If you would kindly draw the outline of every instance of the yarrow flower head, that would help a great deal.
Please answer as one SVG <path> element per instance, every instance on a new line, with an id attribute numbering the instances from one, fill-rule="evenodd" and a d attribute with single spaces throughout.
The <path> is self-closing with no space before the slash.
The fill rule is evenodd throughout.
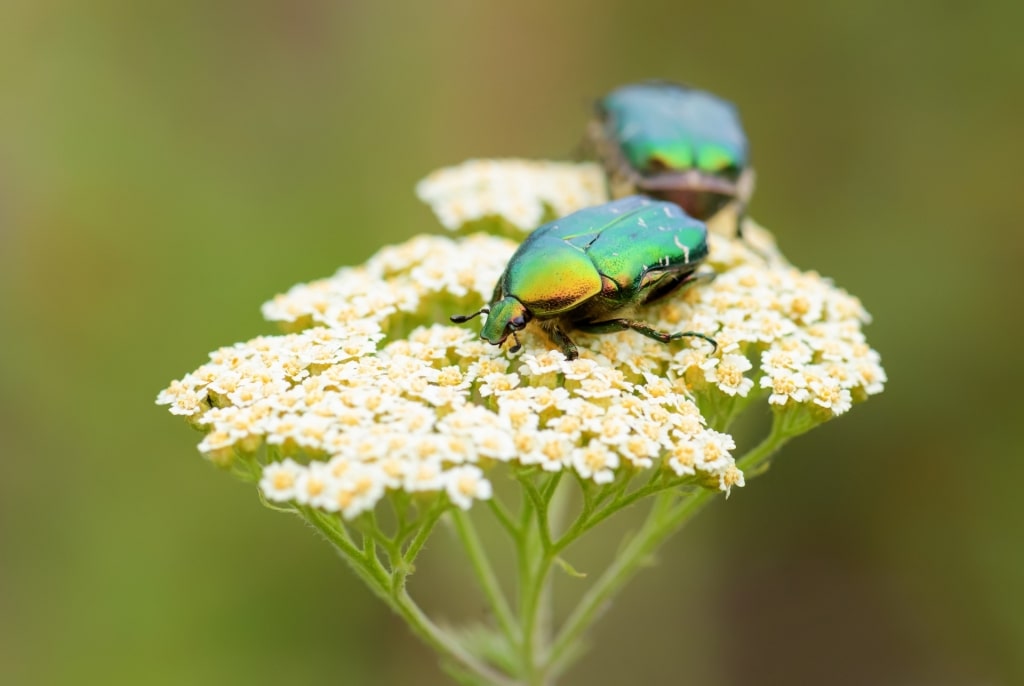
<path id="1" fill-rule="evenodd" d="M 156 401 L 204 432 L 198 450 L 213 462 L 256 484 L 266 505 L 302 516 L 338 550 L 374 592 L 450 662 L 487 683 L 512 686 L 559 673 L 576 653 L 576 643 L 601 605 L 657 548 L 712 496 L 743 486 L 787 440 L 839 415 L 884 389 L 886 374 L 861 329 L 870 319 L 859 301 L 818 274 L 797 269 L 784 258 L 770 233 L 747 219 L 738 238 L 736 212 L 726 207 L 708 226 L 708 256 L 694 282 L 630 313 L 652 331 L 698 333 L 665 344 L 630 330 L 613 333 L 570 332 L 578 351 L 552 340 L 536 319 L 499 347 L 482 340 L 476 325 L 453 325 L 449 316 L 478 310 L 492 298 L 496 283 L 521 241 L 542 222 L 608 201 L 603 175 L 596 165 L 478 159 L 431 175 L 416 188 L 451 234 L 426 234 L 380 250 L 363 265 L 343 267 L 332 276 L 296 286 L 263 304 L 263 314 L 283 331 L 221 348 L 204 364 L 161 390 Z M 451 522 L 468 554 L 497 626 L 459 634 L 435 625 L 409 595 L 405 581 L 440 518 Z M 615 552 L 615 562 L 596 580 L 546 649 L 537 651 L 540 608 L 553 566 L 581 578 L 563 557 L 570 545 L 608 517 L 646 498 L 652 501 L 645 523 Z M 519 615 L 515 617 L 472 522 L 479 512 L 492 513 L 511 540 L 518 560 Z M 755 406 L 774 417 L 768 436 L 740 454 L 730 428 L 735 417 Z M 568 502 L 575 492 L 576 515 L 565 519 Z"/>
<path id="2" fill-rule="evenodd" d="M 531 231 L 541 224 L 582 208 L 599 204 L 607 200 L 604 175 L 599 165 L 526 160 L 470 160 L 458 166 L 437 170 L 421 181 L 416 188 L 417 196 L 431 207 L 444 227 L 450 230 L 465 232 L 479 230 L 516 236 Z"/>
<path id="3" fill-rule="evenodd" d="M 380 251 L 361 267 L 343 267 L 332 277 L 297 286 L 263 305 L 264 315 L 287 331 L 216 350 L 208 362 L 160 392 L 157 401 L 206 432 L 198 449 L 219 465 L 253 462 L 261 472 L 259 487 L 268 501 L 293 503 L 355 518 L 394 493 L 443 495 L 461 509 L 493 495 L 489 475 L 501 464 L 550 473 L 566 472 L 599 486 L 643 472 L 726 491 L 745 482 L 732 453 L 736 444 L 726 432 L 732 417 L 759 399 L 774 409 L 780 432 L 796 435 L 884 389 L 885 373 L 860 328 L 870 319 L 858 300 L 816 273 L 797 270 L 777 252 L 767 232 L 748 221 L 744 231 L 760 249 L 734 237 L 712 234 L 708 264 L 716 278 L 642 309 L 643 317 L 660 330 L 692 329 L 718 341 L 715 353 L 699 339 L 665 345 L 629 332 L 577 336 L 581 358 L 569 361 L 537 327 L 522 332 L 523 350 L 519 355 L 481 341 L 473 328 L 446 323 L 447 316 L 485 303 L 517 243 L 507 238 L 479 233 L 453 238 L 425 234 Z M 513 226 L 535 226 L 547 212 L 565 213 L 603 199 L 591 165 L 477 161 L 430 175 L 418 188 L 448 228 L 463 229 L 484 217 L 498 217 Z"/>

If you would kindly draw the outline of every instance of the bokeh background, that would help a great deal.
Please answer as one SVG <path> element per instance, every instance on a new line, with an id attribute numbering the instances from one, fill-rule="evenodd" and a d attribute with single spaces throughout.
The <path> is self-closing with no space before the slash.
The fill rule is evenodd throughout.
<path id="1" fill-rule="evenodd" d="M 703 514 L 608 612 L 593 638 L 598 648 L 564 683 L 988 685 L 1024 684 L 1024 534 L 1021 363 L 1024 220 L 1021 126 L 1024 121 L 1024 4 L 1017 2 L 639 2 L 626 0 L 498 3 L 445 0 L 419 2 L 42 0 L 0 7 L 0 684 L 443 684 L 432 656 L 356 582 L 342 563 L 299 522 L 260 507 L 254 491 L 205 464 L 194 448 L 200 436 L 153 404 L 156 392 L 220 345 L 274 330 L 260 319 L 259 305 L 278 291 L 363 260 L 381 245 L 438 228 L 411 192 L 414 182 L 434 168 L 479 156 L 571 157 L 593 99 L 619 83 L 656 76 L 691 82 L 724 95 L 741 107 L 760 178 L 752 215 L 774 230 L 788 256 L 858 294 L 876 318 L 868 333 L 891 377 L 887 392 L 788 447 L 769 474 Z M 414 588 L 433 605 L 466 609 L 464 563 L 443 533 Z"/>

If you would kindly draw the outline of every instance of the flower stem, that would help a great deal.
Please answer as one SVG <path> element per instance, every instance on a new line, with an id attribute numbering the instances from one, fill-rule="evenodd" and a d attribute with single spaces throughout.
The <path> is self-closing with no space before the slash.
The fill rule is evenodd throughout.
<path id="1" fill-rule="evenodd" d="M 562 473 L 555 473 L 544 492 L 547 503 L 548 515 L 547 521 L 551 531 L 556 532 L 563 528 L 570 497 L 570 490 L 565 487 L 559 488 Z M 554 581 L 553 574 L 549 571 L 543 581 L 538 612 L 538 619 L 536 624 L 537 640 L 546 649 L 550 644 L 552 637 L 554 618 L 553 585 Z M 550 544 L 546 554 L 553 562 L 557 560 L 558 553 Z"/>
<path id="2" fill-rule="evenodd" d="M 515 682 L 484 663 L 470 653 L 453 637 L 436 626 L 410 596 L 403 582 L 389 603 L 395 611 L 403 617 L 417 635 L 444 657 L 453 661 L 463 668 L 480 677 L 485 683 L 497 686 L 515 686 Z"/>
<path id="3" fill-rule="evenodd" d="M 507 599 L 469 514 L 439 506 L 429 509 L 418 524 L 414 538 L 389 571 L 378 557 L 377 546 L 381 541 L 368 534 L 363 541 L 370 544 L 361 550 L 339 519 L 304 507 L 299 512 L 329 540 L 372 590 L 409 623 L 418 636 L 472 678 L 500 686 L 545 686 L 566 670 L 578 652 L 580 640 L 610 601 L 645 564 L 653 552 L 718 494 L 702 487 L 681 495 L 681 480 L 656 477 L 633 491 L 615 488 L 596 497 L 585 492 L 582 511 L 569 528 L 562 532 L 560 522 L 565 493 L 555 477 L 538 484 L 530 473 L 519 476 L 525 500 L 516 520 L 500 503 L 492 502 L 492 512 L 515 541 L 519 560 L 518 619 Z M 412 563 L 440 516 L 450 510 L 457 534 L 465 548 L 482 589 L 509 647 L 520 651 L 520 680 L 515 680 L 473 655 L 456 637 L 436 626 L 408 594 L 405 580 L 412 571 Z M 550 576 L 556 559 L 563 550 L 604 519 L 650 495 L 654 501 L 644 523 L 585 594 L 552 641 L 549 635 Z M 736 462 L 751 477 L 766 469 L 770 457 L 792 436 L 783 418 L 777 414 L 770 435 Z"/>
<path id="4" fill-rule="evenodd" d="M 566 621 L 551 647 L 545 670 L 552 676 L 559 674 L 566 668 L 579 639 L 591 625 L 608 600 L 625 585 L 642 566 L 656 547 L 677 530 L 718 493 L 701 488 L 678 501 L 676 491 L 664 491 L 658 494 L 644 524 L 601 576 L 587 592 Z"/>
<path id="5" fill-rule="evenodd" d="M 485 683 L 500 686 L 516 686 L 514 682 L 470 653 L 452 636 L 435 625 L 409 595 L 406 586 L 406 579 L 412 568 L 407 564 L 397 565 L 389 573 L 374 554 L 370 557 L 353 542 L 338 518 L 312 508 L 300 508 L 299 513 L 325 537 L 375 593 L 409 624 L 413 631 L 424 641 L 444 657 L 459 665 L 463 669 L 479 677 Z M 426 517 L 419 535 L 406 553 L 405 560 L 411 562 L 444 509 L 436 506 Z M 370 549 L 376 551 L 374 544 Z"/>
<path id="6" fill-rule="evenodd" d="M 351 539 L 344 527 L 337 518 L 316 509 L 303 507 L 298 509 L 298 513 L 327 539 L 341 555 L 353 570 L 370 588 L 378 596 L 387 601 L 390 582 L 389 575 L 375 556 L 371 559 L 366 557 Z"/>
<path id="7" fill-rule="evenodd" d="M 419 530 L 402 555 L 403 561 L 409 564 L 413 563 L 433 529 L 438 520 L 445 510 L 445 504 L 443 500 L 439 500 L 426 514 L 423 521 L 419 526 Z"/>
<path id="8" fill-rule="evenodd" d="M 679 499 L 675 489 L 660 490 L 644 524 L 590 589 L 567 619 L 550 650 L 546 671 L 551 677 L 561 673 L 568 665 L 578 641 L 591 625 L 608 600 L 624 586 L 643 565 L 650 554 L 666 539 L 677 531 L 718 493 L 714 491 L 701 488 Z M 785 432 L 782 422 L 777 416 L 769 436 L 736 462 L 738 467 L 755 475 L 766 468 L 768 459 L 791 438 Z M 593 519 L 600 521 L 619 509 L 634 502 L 634 498 L 627 497 L 618 500 L 599 512 Z M 589 529 L 597 521 L 588 521 L 572 534 L 578 535 Z M 560 540 L 555 543 L 555 549 L 560 549 L 572 541 Z"/>
<path id="9" fill-rule="evenodd" d="M 481 587 L 486 596 L 506 638 L 510 645 L 515 645 L 519 635 L 519 629 L 509 604 L 501 588 L 493 568 L 469 514 L 458 509 L 453 509 L 452 516 L 456 531 L 469 557 Z"/>
<path id="10" fill-rule="evenodd" d="M 767 469 L 768 461 L 772 455 L 795 435 L 786 431 L 785 421 L 782 414 L 776 414 L 769 435 L 736 462 L 737 467 L 743 471 L 747 477 L 752 478 L 761 474 Z"/>
<path id="11" fill-rule="evenodd" d="M 525 584 L 524 599 L 521 608 L 521 619 L 523 627 L 522 653 L 524 670 L 528 684 L 536 685 L 547 683 L 539 664 L 538 655 L 542 650 L 540 633 L 538 632 L 541 616 L 541 602 L 553 562 L 553 553 L 549 550 L 543 550 L 535 564 L 535 569 Z"/>

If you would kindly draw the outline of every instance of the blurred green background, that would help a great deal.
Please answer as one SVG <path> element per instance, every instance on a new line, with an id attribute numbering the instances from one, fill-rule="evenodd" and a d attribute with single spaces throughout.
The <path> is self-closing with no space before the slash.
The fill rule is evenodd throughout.
<path id="1" fill-rule="evenodd" d="M 0 684 L 443 684 L 433 659 L 300 522 L 260 507 L 254 491 L 205 464 L 194 448 L 200 436 L 153 404 L 156 391 L 202 362 L 210 349 L 274 329 L 260 319 L 259 305 L 275 293 L 437 225 L 412 195 L 413 182 L 437 167 L 479 156 L 571 157 L 593 99 L 619 83 L 656 76 L 687 81 L 731 98 L 741 107 L 760 178 L 752 215 L 774 230 L 790 258 L 859 295 L 876 318 L 868 333 L 891 377 L 885 394 L 793 444 L 767 475 L 705 512 L 608 612 L 594 638 L 598 647 L 565 683 L 992 685 L 1024 683 L 1024 531 L 1020 339 L 1024 252 L 1021 125 L 1024 120 L 1024 4 L 1017 2 L 533 2 L 293 2 L 289 0 L 153 2 L 44 0 L 0 5 L 0 436 Z M 432 605 L 474 610 L 462 559 L 444 534 L 413 588 Z"/>

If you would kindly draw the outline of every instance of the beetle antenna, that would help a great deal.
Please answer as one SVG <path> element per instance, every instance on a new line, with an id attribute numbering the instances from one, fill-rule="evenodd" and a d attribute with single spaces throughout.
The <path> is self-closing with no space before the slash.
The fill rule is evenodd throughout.
<path id="1" fill-rule="evenodd" d="M 516 344 L 509 349 L 510 353 L 515 353 L 520 350 L 522 346 L 515 332 L 512 330 L 511 334 Z"/>
<path id="2" fill-rule="evenodd" d="M 449 320 L 454 323 L 464 323 L 482 314 L 489 314 L 489 308 L 485 306 L 476 312 L 468 315 L 452 315 Z"/>

